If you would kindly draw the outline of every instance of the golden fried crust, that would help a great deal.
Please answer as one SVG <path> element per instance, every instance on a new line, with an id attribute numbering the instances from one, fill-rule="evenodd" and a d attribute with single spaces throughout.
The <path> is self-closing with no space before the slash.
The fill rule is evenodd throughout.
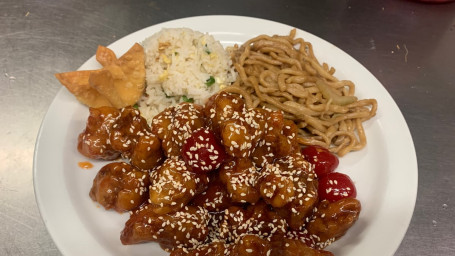
<path id="1" fill-rule="evenodd" d="M 117 108 L 121 108 L 134 105 L 139 100 L 143 93 L 145 88 L 145 55 L 142 46 L 136 43 L 123 55 L 117 59 L 113 51 L 103 46 L 99 46 L 96 55 L 96 59 L 103 66 L 102 70 L 78 71 L 56 74 L 56 78 L 82 103 L 90 107 L 113 106 Z"/>
<path id="2" fill-rule="evenodd" d="M 112 75 L 109 71 L 103 69 L 101 70 L 93 71 L 90 75 L 89 82 L 92 88 L 93 88 L 100 94 L 107 98 L 112 105 L 117 108 L 121 108 L 124 104 L 116 90 L 113 90 L 112 86 L 114 85 L 114 79 Z"/>
<path id="3" fill-rule="evenodd" d="M 110 65 L 116 61 L 117 59 L 117 58 L 114 52 L 110 49 L 104 46 L 99 45 L 97 49 L 96 56 L 96 60 L 104 67 Z"/>
<path id="4" fill-rule="evenodd" d="M 145 56 L 144 51 L 142 46 L 136 43 L 122 56 L 116 61 L 117 66 L 119 66 L 123 72 L 124 77 L 121 81 L 116 78 L 116 73 L 114 73 L 112 69 L 109 69 L 110 72 L 113 72 L 113 76 L 116 80 L 115 88 L 120 95 L 123 102 L 127 105 L 134 105 L 139 99 L 143 92 L 145 88 Z"/>
<path id="5" fill-rule="evenodd" d="M 144 62 L 145 56 L 142 46 L 136 43 L 132 48 L 117 60 L 106 66 L 102 69 L 91 73 L 89 80 L 90 85 L 103 95 L 110 101 L 112 105 L 118 108 L 133 105 L 138 101 L 144 90 L 145 86 L 145 66 Z"/>
<path id="6" fill-rule="evenodd" d="M 55 76 L 60 82 L 63 85 L 82 103 L 89 106 L 94 107 L 109 106 L 113 106 L 110 102 L 106 97 L 102 95 L 95 89 L 91 87 L 89 83 L 90 74 L 94 71 L 88 70 L 83 71 L 75 71 L 55 74 Z"/>

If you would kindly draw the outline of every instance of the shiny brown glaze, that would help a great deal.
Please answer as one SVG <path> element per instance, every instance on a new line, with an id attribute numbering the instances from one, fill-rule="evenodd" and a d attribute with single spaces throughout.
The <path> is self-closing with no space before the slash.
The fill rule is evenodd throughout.
<path id="1" fill-rule="evenodd" d="M 263 109 L 247 109 L 239 96 L 222 92 L 210 98 L 204 107 L 195 104 L 185 103 L 166 109 L 154 118 L 150 130 L 132 109 L 114 112 L 109 117 L 115 121 L 107 121 L 106 114 L 101 119 L 101 110 L 92 111 L 100 119 L 89 128 L 97 127 L 108 147 L 130 160 L 133 165 L 143 169 L 149 169 L 147 178 L 150 183 L 146 205 L 136 206 L 121 235 L 121 243 L 128 244 L 156 241 L 174 255 L 333 255 L 322 249 L 341 236 L 354 224 L 360 211 L 360 203 L 354 199 L 330 203 L 319 200 L 317 191 L 318 181 L 311 165 L 302 157 L 296 138 L 297 128 L 292 121 L 285 120 L 282 112 Z M 193 172 L 180 155 L 182 146 L 190 135 L 201 127 L 212 131 L 228 156 L 217 170 L 206 173 Z M 108 180 L 122 179 L 122 173 L 111 172 Z M 102 155 L 96 147 L 94 156 Z M 119 150 L 126 143 L 125 151 Z M 119 135 L 111 141 L 113 134 Z M 127 124 L 134 124 L 134 129 Z"/>
<path id="2" fill-rule="evenodd" d="M 166 156 L 169 157 L 177 157 L 181 156 L 181 148 L 186 139 L 197 129 L 205 126 L 205 120 L 203 112 L 203 107 L 199 105 L 187 103 L 181 103 L 179 105 L 167 108 L 152 120 L 152 129 L 158 136 L 162 143 L 162 147 Z"/>
<path id="3" fill-rule="evenodd" d="M 102 107 L 98 108 L 89 108 L 90 114 L 87 120 L 86 127 L 82 133 L 78 137 L 78 151 L 85 156 L 92 159 L 113 160 L 119 157 L 121 153 L 113 148 L 109 141 L 110 133 L 113 125 L 120 115 L 120 111 L 112 107 Z"/>
<path id="4" fill-rule="evenodd" d="M 158 242 L 163 249 L 170 249 L 179 245 L 185 247 L 192 247 L 196 244 L 201 243 L 207 238 L 208 232 L 208 215 L 207 211 L 200 207 L 186 206 L 177 212 L 160 215 L 156 214 L 148 204 L 132 214 L 130 218 L 126 223 L 120 238 L 122 243 L 126 245 L 154 241 Z"/>
<path id="5" fill-rule="evenodd" d="M 185 206 L 197 195 L 206 189 L 209 181 L 207 175 L 190 172 L 186 166 L 184 161 L 175 157 L 173 158 L 169 158 L 161 165 L 151 172 L 150 176 L 149 201 L 154 212 L 158 214 L 163 214 L 179 210 Z"/>
<path id="6" fill-rule="evenodd" d="M 253 163 L 249 158 L 234 158 L 224 163 L 220 168 L 220 171 L 219 175 L 220 179 L 225 185 L 230 197 L 233 202 L 242 203 L 256 203 L 260 198 L 260 194 L 256 187 L 256 182 L 259 176 L 259 171 Z"/>
<path id="7" fill-rule="evenodd" d="M 317 245 L 318 247 L 323 248 L 330 243 L 344 235 L 351 226 L 358 220 L 361 209 L 360 201 L 352 198 L 347 198 L 331 203 L 325 200 L 320 202 L 317 206 L 317 211 L 314 216 L 312 221 L 308 222 L 307 229 L 309 234 L 314 235 L 319 238 Z"/>
<path id="8" fill-rule="evenodd" d="M 92 159 L 113 160 L 121 156 L 127 159 L 135 166 L 140 169 L 149 170 L 158 165 L 163 159 L 163 155 L 160 143 L 156 135 L 152 133 L 150 128 L 143 117 L 141 117 L 140 112 L 132 107 L 128 107 L 118 110 L 112 107 L 101 107 L 99 108 L 90 108 L 90 115 L 88 118 L 85 130 L 78 136 L 78 149 L 80 153 Z"/>
<path id="9" fill-rule="evenodd" d="M 194 198 L 191 204 L 196 206 L 200 206 L 206 209 L 210 212 L 216 212 L 223 211 L 227 208 L 232 205 L 232 201 L 230 196 L 226 189 L 226 187 L 220 180 L 217 172 L 215 175 L 211 177 L 210 182 L 208 185 L 207 189 L 200 194 Z"/>
<path id="10" fill-rule="evenodd" d="M 106 209 L 113 209 L 119 212 L 129 211 L 135 209 L 141 205 L 147 200 L 149 181 L 147 172 L 140 171 L 129 164 L 121 162 L 113 162 L 103 167 L 97 174 L 93 181 L 93 185 L 89 194 L 92 199 L 102 205 Z"/>

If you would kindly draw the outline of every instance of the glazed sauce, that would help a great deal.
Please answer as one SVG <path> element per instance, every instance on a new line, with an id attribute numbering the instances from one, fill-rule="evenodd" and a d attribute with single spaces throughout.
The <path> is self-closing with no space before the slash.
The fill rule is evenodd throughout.
<path id="1" fill-rule="evenodd" d="M 83 169 L 89 169 L 93 167 L 93 164 L 89 162 L 78 162 L 78 166 Z"/>

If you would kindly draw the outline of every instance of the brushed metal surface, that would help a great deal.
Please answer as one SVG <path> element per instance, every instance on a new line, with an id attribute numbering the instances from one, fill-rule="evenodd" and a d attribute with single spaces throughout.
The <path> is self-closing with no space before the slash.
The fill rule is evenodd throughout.
<path id="1" fill-rule="evenodd" d="M 369 69 L 387 89 L 399 106 L 410 128 L 415 144 L 419 168 L 419 188 L 415 211 L 408 232 L 395 255 L 455 255 L 455 162 L 454 158 L 455 128 L 455 4 L 425 4 L 412 1 L 397 0 L 353 1 L 271 1 L 267 0 L 195 1 L 120 1 L 116 0 L 42 1 L 4 0 L 0 2 L 0 225 L 0 255 L 60 255 L 41 219 L 34 199 L 32 172 L 34 146 L 39 127 L 47 109 L 61 86 L 52 74 L 76 69 L 94 53 L 98 44 L 107 45 L 132 32 L 157 23 L 183 17 L 214 14 L 244 15 L 268 19 L 288 24 L 303 29 L 329 41 L 348 53 Z"/>

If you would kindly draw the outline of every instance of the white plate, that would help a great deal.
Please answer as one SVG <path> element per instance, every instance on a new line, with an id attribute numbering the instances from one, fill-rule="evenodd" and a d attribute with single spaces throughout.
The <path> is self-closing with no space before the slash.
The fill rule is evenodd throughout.
<path id="1" fill-rule="evenodd" d="M 414 208 L 417 190 L 417 162 L 413 144 L 408 127 L 397 105 L 379 81 L 363 66 L 347 54 L 335 46 L 305 31 L 298 30 L 297 35 L 312 43 L 317 58 L 337 68 L 335 75 L 339 78 L 352 80 L 356 85 L 356 93 L 359 98 L 376 98 L 379 105 L 377 116 L 365 123 L 368 142 L 366 148 L 358 152 L 351 153 L 340 159 L 339 171 L 349 174 L 356 184 L 362 207 L 360 218 L 348 234 L 327 248 L 337 255 L 393 255 L 400 243 L 408 227 Z M 49 232 L 63 255 L 166 255 L 156 243 L 127 246 L 120 244 L 119 236 L 129 214 L 120 215 L 112 211 L 106 211 L 91 200 L 88 195 L 94 176 L 104 163 L 90 160 L 96 166 L 86 171 L 78 167 L 78 162 L 88 160 L 78 153 L 76 147 L 78 135 L 84 128 L 88 113 L 88 108 L 78 103 L 72 95 L 62 88 L 52 103 L 43 121 L 37 140 L 34 158 L 34 182 L 36 198 L 42 217 Z M 109 46 L 120 56 L 136 42 L 140 42 L 165 27 L 187 27 L 211 34 L 225 46 L 243 42 L 259 34 L 286 34 L 293 28 L 287 25 L 261 19 L 235 16 L 203 16 L 176 20 L 163 23 L 140 30 L 121 39 Z M 100 68 L 94 56 L 80 67 L 81 70 Z"/>

